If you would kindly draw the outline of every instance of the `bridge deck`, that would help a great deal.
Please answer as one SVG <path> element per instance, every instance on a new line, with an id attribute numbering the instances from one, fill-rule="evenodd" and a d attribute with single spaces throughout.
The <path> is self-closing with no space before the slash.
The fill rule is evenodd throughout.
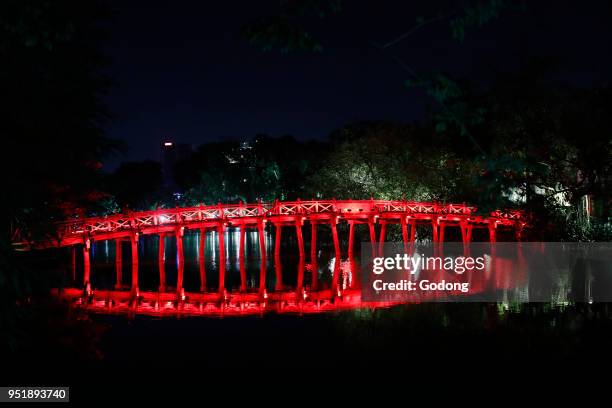
<path id="1" fill-rule="evenodd" d="M 29 243 L 36 247 L 59 246 L 69 246 L 82 244 L 87 240 L 106 240 L 129 237 L 135 233 L 143 235 L 166 233 L 172 233 L 179 227 L 191 229 L 207 229 L 216 228 L 220 225 L 229 226 L 257 227 L 268 222 L 278 225 L 293 225 L 297 222 L 328 223 L 342 221 L 357 223 L 393 222 L 420 223 L 435 223 L 449 225 L 458 225 L 462 223 L 475 227 L 485 228 L 500 225 L 515 227 L 524 225 L 523 214 L 519 211 L 495 211 L 486 216 L 476 214 L 476 207 L 463 204 L 449 204 L 378 200 L 329 200 L 283 202 L 247 204 L 225 204 L 135 212 L 102 217 L 72 219 L 58 224 L 57 235 L 47 240 Z"/>

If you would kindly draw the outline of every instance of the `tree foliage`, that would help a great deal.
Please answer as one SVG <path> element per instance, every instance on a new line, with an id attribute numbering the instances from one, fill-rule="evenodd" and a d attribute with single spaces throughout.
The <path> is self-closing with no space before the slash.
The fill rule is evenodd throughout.
<path id="1" fill-rule="evenodd" d="M 117 146 L 104 135 L 102 126 L 108 115 L 99 97 L 107 88 L 108 82 L 101 73 L 104 60 L 99 51 L 100 34 L 97 23 L 107 15 L 98 3 L 70 0 L 53 2 L 26 0 L 7 0 L 0 3 L 0 101 L 3 108 L 0 112 L 0 172 L 3 176 L 3 188 L 7 195 L 2 202 L 2 221 L 0 237 L 0 298 L 3 304 L 0 310 L 0 350 L 3 362 L 10 356 L 21 356 L 28 351 L 33 352 L 51 338 L 65 343 L 61 336 L 74 336 L 74 345 L 81 339 L 86 342 L 91 325 L 80 318 L 71 318 L 64 309 L 41 308 L 39 302 L 45 302 L 61 268 L 57 264 L 59 252 L 45 253 L 44 262 L 32 263 L 36 254 L 16 254 L 11 247 L 11 232 L 14 227 L 20 227 L 25 238 L 35 238 L 54 229 L 52 221 L 78 214 L 83 215 L 105 196 L 99 189 L 101 158 Z M 51 333 L 48 326 L 59 314 L 64 318 L 65 326 L 53 326 Z M 74 354 L 84 351 L 65 348 L 61 350 Z"/>

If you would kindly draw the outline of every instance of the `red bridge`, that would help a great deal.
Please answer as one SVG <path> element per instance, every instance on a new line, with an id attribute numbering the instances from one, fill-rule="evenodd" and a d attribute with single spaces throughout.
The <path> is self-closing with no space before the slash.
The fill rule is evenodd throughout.
<path id="1" fill-rule="evenodd" d="M 476 208 L 468 205 L 375 200 L 332 200 L 284 202 L 203 206 L 135 212 L 104 217 L 75 219 L 58 224 L 57 236 L 47 240 L 27 243 L 32 247 L 71 247 L 73 275 L 76 268 L 75 255 L 78 246 L 83 253 L 83 289 L 64 290 L 61 295 L 89 308 L 106 312 L 179 313 L 211 315 L 261 313 L 274 305 L 274 310 L 305 313 L 368 306 L 361 303 L 358 289 L 352 288 L 339 288 L 341 250 L 337 227 L 338 222 L 347 222 L 349 227 L 348 250 L 349 259 L 353 258 L 355 225 L 367 225 L 373 254 L 384 241 L 388 224 L 400 224 L 405 250 L 410 250 L 414 244 L 417 224 L 431 227 L 433 242 L 445 242 L 445 228 L 459 227 L 464 244 L 471 241 L 473 228 L 487 229 L 489 241 L 495 242 L 497 231 L 501 229 L 511 230 L 519 241 L 525 222 L 521 211 L 495 211 L 486 216 L 476 215 Z M 310 258 L 311 262 L 311 283 L 309 293 L 303 288 L 305 268 L 299 267 L 297 287 L 290 291 L 278 290 L 268 294 L 265 287 L 266 259 L 264 232 L 266 222 L 275 226 L 275 258 L 280 257 L 282 227 L 294 228 L 299 248 L 300 266 L 304 264 L 305 253 L 302 229 L 306 222 L 311 226 Z M 159 265 L 160 283 L 159 292 L 139 292 L 138 246 L 139 236 L 152 234 L 175 237 L 177 245 L 177 281 L 175 291 L 167 294 L 164 258 L 164 238 L 159 241 Z M 114 240 L 116 244 L 116 291 L 93 291 L 90 284 L 91 269 L 90 250 L 92 241 Z M 318 224 L 328 224 L 331 229 L 336 261 L 330 289 L 320 290 L 317 280 L 316 266 L 317 228 Z M 185 293 L 183 287 L 184 266 L 183 241 L 185 230 L 199 230 L 199 261 L 200 293 Z M 238 293 L 228 293 L 225 286 L 225 251 L 224 232 L 227 227 L 239 227 L 240 235 L 239 259 L 241 284 Z M 258 231 L 261 264 L 259 290 L 255 293 L 248 293 L 244 258 L 245 234 L 248 227 Z M 211 293 L 206 291 L 205 250 L 205 232 L 212 229 L 217 231 L 220 258 L 218 291 Z M 122 291 L 122 240 L 131 242 L 131 291 Z M 380 225 L 377 242 L 375 223 Z"/>

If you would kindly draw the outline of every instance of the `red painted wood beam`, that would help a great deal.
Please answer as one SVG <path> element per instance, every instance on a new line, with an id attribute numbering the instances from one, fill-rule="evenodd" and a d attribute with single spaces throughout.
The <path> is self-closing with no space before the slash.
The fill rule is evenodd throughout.
<path id="1" fill-rule="evenodd" d="M 122 249 L 122 239 L 115 239 L 115 261 L 116 277 L 115 288 L 119 290 L 122 286 L 122 272 L 123 268 Z"/>
<path id="2" fill-rule="evenodd" d="M 205 261 L 206 232 L 205 228 L 200 228 L 199 239 L 198 255 L 199 263 L 200 289 L 201 292 L 205 292 L 207 288 L 206 278 Z"/>
<path id="3" fill-rule="evenodd" d="M 246 229 L 244 225 L 240 227 L 239 253 L 239 266 L 241 283 L 240 284 L 240 291 L 246 291 L 247 287 L 246 277 L 245 260 L 245 249 Z"/>

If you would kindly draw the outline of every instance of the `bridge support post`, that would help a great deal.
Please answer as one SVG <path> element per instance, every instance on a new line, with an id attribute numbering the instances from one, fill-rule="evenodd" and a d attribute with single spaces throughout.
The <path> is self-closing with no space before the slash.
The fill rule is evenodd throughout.
<path id="1" fill-rule="evenodd" d="M 132 274 L 132 283 L 131 290 L 133 295 L 137 296 L 139 292 L 138 273 L 138 233 L 134 233 L 136 234 L 132 234 L 131 239 Z"/>
<path id="2" fill-rule="evenodd" d="M 471 238 L 473 226 L 468 224 L 467 221 L 462 221 L 461 223 L 462 241 L 464 250 L 466 257 L 469 251 L 469 243 L 471 242 Z"/>
<path id="3" fill-rule="evenodd" d="M 280 256 L 275 256 L 274 259 L 274 271 L 276 279 L 276 281 L 274 285 L 274 290 L 279 290 L 283 289 L 283 265 L 282 265 L 280 260 Z"/>
<path id="4" fill-rule="evenodd" d="M 165 234 L 159 234 L 158 247 L 158 258 L 159 280 L 160 281 L 159 288 L 159 292 L 165 292 L 166 288 L 165 260 Z"/>
<path id="5" fill-rule="evenodd" d="M 349 260 L 353 261 L 352 260 L 354 251 L 354 228 L 355 226 L 354 221 L 349 221 L 349 231 L 348 250 L 348 254 Z"/>
<path id="6" fill-rule="evenodd" d="M 175 233 L 176 237 L 177 257 L 177 280 L 176 289 L 177 293 L 181 294 L 182 292 L 184 280 L 184 255 L 183 242 L 184 228 L 180 226 Z"/>
<path id="7" fill-rule="evenodd" d="M 371 218 L 368 222 L 369 232 L 371 244 L 371 248 L 372 254 L 371 254 L 373 257 L 376 256 L 376 239 L 374 226 L 374 222 Z"/>
<path id="8" fill-rule="evenodd" d="M 379 238 L 378 247 L 378 254 L 381 255 L 383 254 L 383 245 L 385 241 L 386 233 L 386 225 L 387 225 L 386 221 L 381 221 L 381 226 Z"/>
<path id="9" fill-rule="evenodd" d="M 311 252 L 310 256 L 311 266 L 311 280 L 312 280 L 311 284 L 312 290 L 316 290 L 318 287 L 318 278 L 317 255 L 317 225 L 315 221 L 311 221 L 311 246 L 310 250 Z"/>
<path id="10" fill-rule="evenodd" d="M 412 255 L 414 248 L 416 237 L 416 222 L 414 221 L 413 220 L 410 224 L 410 239 L 409 237 L 410 242 L 410 246 L 409 253 Z"/>
<path id="11" fill-rule="evenodd" d="M 340 269 L 341 259 L 341 254 L 338 236 L 336 222 L 336 217 L 331 222 L 332 236 L 334 245 L 335 253 L 335 262 L 332 281 L 332 290 L 335 295 L 338 285 Z"/>
<path id="12" fill-rule="evenodd" d="M 245 249 L 246 229 L 245 225 L 241 225 L 240 228 L 239 254 L 239 266 L 241 282 L 240 285 L 240 291 L 244 292 L 247 288 L 246 278 L 245 259 Z"/>
<path id="13" fill-rule="evenodd" d="M 225 289 L 225 269 L 226 265 L 224 236 L 225 234 L 225 225 L 222 221 L 217 227 L 218 236 L 219 244 L 219 250 L 220 254 L 219 259 L 219 294 L 223 296 Z"/>
<path id="14" fill-rule="evenodd" d="M 438 224 L 438 220 L 437 218 L 433 218 L 432 221 L 432 239 L 433 243 L 435 243 L 439 242 L 439 238 L 438 234 L 439 230 Z"/>
<path id="15" fill-rule="evenodd" d="M 304 256 L 304 245 L 302 231 L 302 221 L 299 217 L 295 222 L 296 230 L 296 234 L 298 242 L 299 252 L 300 259 L 303 260 Z"/>
<path id="16" fill-rule="evenodd" d="M 405 216 L 402 216 L 400 224 L 401 224 L 402 235 L 403 243 L 404 253 L 408 253 L 408 236 L 407 225 Z"/>
<path id="17" fill-rule="evenodd" d="M 297 282 L 296 293 L 297 297 L 300 302 L 304 300 L 303 291 L 304 271 L 305 267 L 305 263 L 304 258 L 300 258 L 298 265 L 298 273 Z"/>
<path id="18" fill-rule="evenodd" d="M 91 270 L 90 261 L 90 246 L 91 244 L 89 239 L 87 239 L 84 244 L 83 249 L 83 260 L 84 267 L 83 280 L 84 288 L 89 291 L 91 287 L 90 282 L 90 268 Z"/>
<path id="19" fill-rule="evenodd" d="M 275 249 L 274 254 L 275 258 L 280 257 L 280 250 L 282 231 L 282 225 L 280 224 L 275 224 Z"/>
<path id="20" fill-rule="evenodd" d="M 123 268 L 122 249 L 122 239 L 115 239 L 115 253 L 116 257 L 115 261 L 116 277 L 115 289 L 120 289 L 122 285 L 122 272 Z"/>
<path id="21" fill-rule="evenodd" d="M 200 291 L 205 292 L 207 287 L 206 282 L 205 258 L 205 228 L 200 228 L 199 242 L 198 253 L 199 264 L 200 286 Z"/>
<path id="22" fill-rule="evenodd" d="M 311 222 L 311 238 L 310 255 L 310 259 L 311 263 L 315 263 L 316 262 L 317 254 L 317 226 L 316 222 L 312 221 Z"/>
<path id="23" fill-rule="evenodd" d="M 276 222 L 275 227 L 275 249 L 274 254 L 275 276 L 276 280 L 275 285 L 275 290 L 281 290 L 283 286 L 282 279 L 282 266 L 280 258 L 280 249 L 282 233 L 282 224 Z"/>
<path id="24" fill-rule="evenodd" d="M 264 223 L 263 219 L 259 219 L 257 224 L 260 255 L 260 277 L 259 288 L 260 294 L 264 294 L 266 287 L 266 249 L 265 244 Z"/>
<path id="25" fill-rule="evenodd" d="M 298 218 L 295 223 L 296 229 L 296 233 L 298 242 L 299 250 L 299 256 L 297 284 L 296 292 L 299 300 L 302 300 L 302 293 L 304 274 L 305 253 L 304 248 L 304 244 L 302 232 L 302 219 Z"/>
<path id="26" fill-rule="evenodd" d="M 522 225 L 521 225 L 517 223 L 515 227 L 515 238 L 517 242 L 520 242 L 522 239 Z"/>
<path id="27" fill-rule="evenodd" d="M 490 244 L 491 243 L 495 243 L 496 241 L 496 224 L 494 223 L 490 223 L 488 227 L 489 237 Z"/>
<path id="28" fill-rule="evenodd" d="M 275 256 L 274 262 L 275 272 L 275 290 L 278 291 L 282 290 L 283 286 L 282 271 L 282 266 L 280 256 Z"/>
<path id="29" fill-rule="evenodd" d="M 445 233 L 446 225 L 443 223 L 445 222 L 441 222 L 438 228 L 439 230 L 439 241 L 441 246 L 443 245 L 445 237 Z"/>

